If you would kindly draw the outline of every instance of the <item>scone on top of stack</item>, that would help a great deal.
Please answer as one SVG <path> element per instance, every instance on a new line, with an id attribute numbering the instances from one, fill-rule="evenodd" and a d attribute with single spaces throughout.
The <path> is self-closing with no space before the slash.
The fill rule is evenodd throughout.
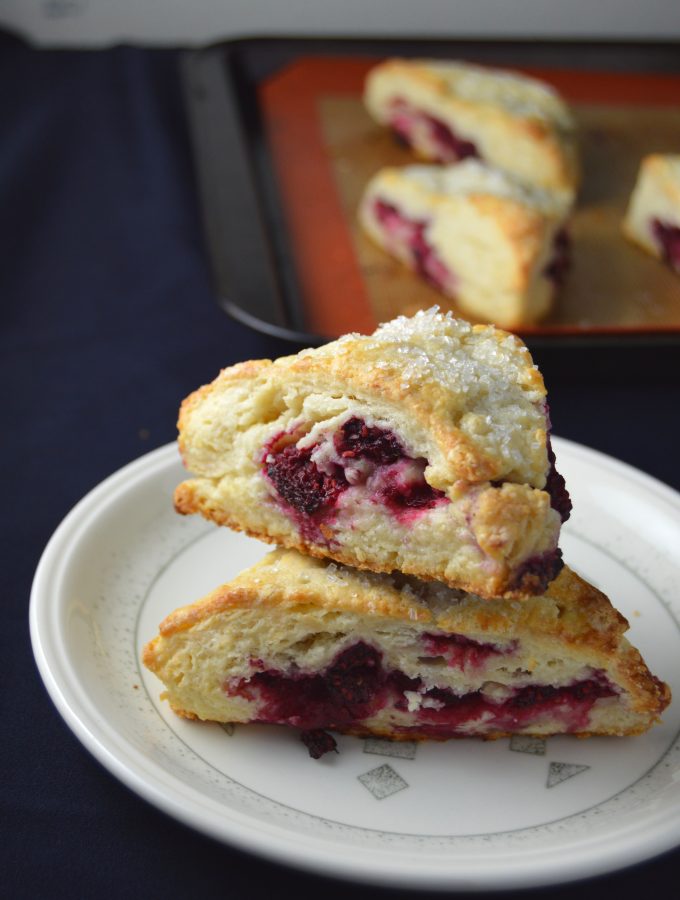
<path id="1" fill-rule="evenodd" d="M 174 502 L 180 513 L 196 513 L 274 544 L 375 572 L 397 571 L 445 583 L 485 597 L 512 597 L 541 592 L 561 568 L 558 540 L 561 523 L 570 513 L 569 498 L 554 465 L 544 381 L 521 339 L 491 326 L 475 326 L 433 310 L 387 322 L 370 335 L 350 334 L 321 347 L 272 361 L 258 360 L 232 366 L 183 401 L 179 419 L 179 446 L 185 465 L 194 476 L 177 487 Z"/>
<path id="2" fill-rule="evenodd" d="M 185 717 L 220 722 L 263 722 L 296 727 L 315 758 L 336 746 L 327 730 L 400 739 L 493 738 L 508 734 L 638 734 L 655 723 L 671 696 L 623 636 L 627 624 L 605 597 L 563 565 L 557 544 L 561 522 L 569 516 L 570 500 L 554 463 L 543 380 L 521 340 L 490 326 L 473 326 L 433 310 L 384 324 L 372 336 L 348 335 L 328 345 L 275 361 L 257 360 L 231 367 L 183 401 L 179 422 L 179 444 L 185 463 L 196 475 L 176 488 L 175 507 L 281 545 L 261 562 L 197 602 L 171 613 L 143 651 L 144 664 L 162 680 L 172 709 Z"/>
<path id="3" fill-rule="evenodd" d="M 468 157 L 476 157 L 523 180 L 552 190 L 573 193 L 580 180 L 575 125 L 569 108 L 552 87 L 541 81 L 518 73 L 453 61 L 390 59 L 374 67 L 367 76 L 364 94 L 365 106 L 378 123 L 389 127 L 422 158 L 443 163 L 455 162 Z"/>
<path id="4" fill-rule="evenodd" d="M 573 198 L 568 192 L 547 190 L 524 183 L 507 173 L 472 158 L 450 166 L 421 165 L 381 169 L 366 186 L 358 214 L 364 230 L 377 244 L 442 293 L 454 299 L 463 313 L 511 330 L 537 322 L 550 311 L 558 287 L 562 284 L 569 264 L 569 244 L 566 227 Z"/>
<path id="5" fill-rule="evenodd" d="M 651 154 L 642 159 L 636 184 L 632 193 L 623 224 L 624 234 L 632 241 L 652 255 L 664 262 L 680 274 L 680 154 Z"/>

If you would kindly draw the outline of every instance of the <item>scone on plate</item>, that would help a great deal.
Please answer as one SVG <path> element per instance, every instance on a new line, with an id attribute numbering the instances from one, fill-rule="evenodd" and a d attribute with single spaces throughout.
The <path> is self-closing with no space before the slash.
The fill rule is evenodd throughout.
<path id="1" fill-rule="evenodd" d="M 493 738 L 514 734 L 634 735 L 651 728 L 671 699 L 668 687 L 651 675 L 638 651 L 623 636 L 628 624 L 601 593 L 565 567 L 544 596 L 517 603 L 489 601 L 434 583 L 398 576 L 375 575 L 302 556 L 298 552 L 278 550 L 202 600 L 171 613 L 160 626 L 160 633 L 144 650 L 143 663 L 162 680 L 169 705 L 181 716 L 226 723 L 276 723 L 310 731 L 325 729 L 354 734 L 416 740 L 474 736 Z M 318 735 L 311 735 L 310 750 L 330 749 Z"/>
<path id="2" fill-rule="evenodd" d="M 561 521 L 569 515 L 570 504 L 563 480 L 555 471 L 543 379 L 521 339 L 490 326 L 475 326 L 432 310 L 387 322 L 370 335 L 350 334 L 322 347 L 273 361 L 250 361 L 226 369 L 183 402 L 179 418 L 179 446 L 186 467 L 197 476 L 177 486 L 174 505 L 180 513 L 196 513 L 274 544 L 377 572 L 400 571 L 491 597 L 541 592 L 562 566 L 558 542 Z"/>
<path id="3" fill-rule="evenodd" d="M 650 154 L 642 160 L 636 185 L 631 196 L 623 226 L 624 235 L 680 274 L 680 155 L 662 154 Z"/>
<path id="4" fill-rule="evenodd" d="M 564 280 L 570 259 L 566 222 L 572 204 L 568 195 L 530 187 L 507 174 L 473 159 L 449 166 L 419 165 L 379 170 L 366 187 L 359 211 L 360 223 L 371 238 L 435 288 L 455 300 L 461 311 L 475 318 L 512 329 L 535 323 L 549 312 L 557 289 Z"/>
<path id="5" fill-rule="evenodd" d="M 578 183 L 579 175 L 574 120 L 568 107 L 552 87 L 541 81 L 516 73 L 456 61 L 390 59 L 374 67 L 366 78 L 364 100 L 369 113 L 381 124 L 389 127 L 422 158 L 443 163 L 455 162 L 468 157 L 475 157 L 514 174 L 523 180 L 551 189 L 573 192 Z"/>

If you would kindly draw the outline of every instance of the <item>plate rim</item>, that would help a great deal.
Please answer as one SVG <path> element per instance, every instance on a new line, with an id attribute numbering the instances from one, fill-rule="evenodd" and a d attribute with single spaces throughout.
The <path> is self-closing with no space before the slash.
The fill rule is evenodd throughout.
<path id="1" fill-rule="evenodd" d="M 273 826 L 269 835 L 250 816 L 232 808 L 225 818 L 223 805 L 214 800 L 215 812 L 207 809 L 204 801 L 199 811 L 189 807 L 183 799 L 167 792 L 167 778 L 177 787 L 184 785 L 180 778 L 162 770 L 164 779 L 159 779 L 158 764 L 145 761 L 143 755 L 122 737 L 122 745 L 112 747 L 105 742 L 106 730 L 88 720 L 89 711 L 79 708 L 70 683 L 55 657 L 44 630 L 43 619 L 57 616 L 58 603 L 48 606 L 43 598 L 51 596 L 50 576 L 68 564 L 68 559 L 58 560 L 63 548 L 77 545 L 79 525 L 104 499 L 114 500 L 122 487 L 131 492 L 135 484 L 182 463 L 175 442 L 170 442 L 142 455 L 112 473 L 83 496 L 57 526 L 42 553 L 32 583 L 29 608 L 30 637 L 36 665 L 53 704 L 77 739 L 110 773 L 139 796 L 173 818 L 214 839 L 283 864 L 349 881 L 437 890 L 463 889 L 468 890 L 511 889 L 559 884 L 616 871 L 668 851 L 680 841 L 663 822 L 637 836 L 618 843 L 603 862 L 601 858 L 580 859 L 578 875 L 570 861 L 559 864 L 550 852 L 542 863 L 509 854 L 502 864 L 479 866 L 479 860 L 470 856 L 475 872 L 469 871 L 470 861 L 461 867 L 461 853 L 452 857 L 453 864 L 441 872 L 437 867 L 426 873 L 417 865 L 411 878 L 400 869 L 391 873 L 385 865 L 390 856 L 372 846 L 366 855 L 353 846 L 352 873 L 344 862 L 328 851 L 328 839 L 306 840 L 302 847 L 299 835 L 289 834 L 279 825 Z M 553 436 L 553 445 L 558 456 L 562 449 L 579 458 L 608 468 L 636 482 L 680 512 L 680 494 L 669 485 L 630 464 L 577 442 Z M 213 819 L 218 809 L 222 811 L 218 822 Z M 184 784 L 185 789 L 193 794 L 196 789 Z M 376 856 L 385 858 L 376 868 Z"/>

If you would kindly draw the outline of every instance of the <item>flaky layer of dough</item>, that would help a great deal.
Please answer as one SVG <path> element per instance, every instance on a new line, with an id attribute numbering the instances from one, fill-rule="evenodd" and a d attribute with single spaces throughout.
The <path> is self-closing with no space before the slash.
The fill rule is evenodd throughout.
<path id="1" fill-rule="evenodd" d="M 380 576 L 305 557 L 293 551 L 278 550 L 201 600 L 170 614 L 160 626 L 160 634 L 144 648 L 143 663 L 164 682 L 166 699 L 177 713 L 192 718 L 225 722 L 247 722 L 266 718 L 259 701 L 230 692 L 229 685 L 244 683 L 260 670 L 294 677 L 323 672 L 346 647 L 362 642 L 379 650 L 385 671 L 396 670 L 422 682 L 422 692 L 436 688 L 462 694 L 478 691 L 501 698 L 528 685 L 564 686 L 603 674 L 619 693 L 596 701 L 578 734 L 637 734 L 651 727 L 670 700 L 669 688 L 651 675 L 640 655 L 623 636 L 628 624 L 604 595 L 565 567 L 545 595 L 520 602 L 490 601 L 436 584 L 398 576 Z M 414 738 L 434 736 L 418 732 L 419 696 L 412 696 L 408 711 L 386 708 L 346 727 L 350 732 Z M 464 665 L 446 665 L 422 650 L 424 636 L 455 634 L 505 651 Z M 518 732 L 543 735 L 564 732 L 564 721 L 546 714 Z M 496 737 L 501 734 L 473 722 L 465 733 Z"/>
<path id="2" fill-rule="evenodd" d="M 411 268 L 416 267 L 413 252 L 385 227 L 376 215 L 376 203 L 388 203 L 409 221 L 425 223 L 424 238 L 451 275 L 442 291 L 455 299 L 462 311 L 478 319 L 512 329 L 536 322 L 550 310 L 557 286 L 547 270 L 553 256 L 556 235 L 564 226 L 571 205 L 563 196 L 526 188 L 505 174 L 471 159 L 452 166 L 412 166 L 401 169 L 389 168 L 380 170 L 366 186 L 359 212 L 361 224 L 372 239 Z"/>
<path id="3" fill-rule="evenodd" d="M 489 597 L 537 592 L 544 586 L 531 563 L 555 553 L 561 520 L 544 488 L 549 469 L 544 383 L 520 339 L 489 326 L 475 326 L 432 311 L 386 323 L 371 336 L 349 335 L 323 347 L 274 361 L 249 361 L 224 370 L 215 381 L 190 395 L 181 406 L 178 442 L 185 465 L 197 476 L 178 486 L 174 497 L 179 513 L 199 512 L 209 519 L 273 543 L 378 572 L 398 571 L 440 581 Z M 268 450 L 277 440 L 305 448 L 325 442 L 332 450 L 333 434 L 352 417 L 394 434 L 410 458 L 427 460 L 423 479 L 448 501 L 413 515 L 397 516 L 358 486 L 344 492 L 331 516 L 314 532 L 278 494 L 266 472 Z"/>
<path id="4" fill-rule="evenodd" d="M 458 62 L 392 59 L 380 64 L 370 71 L 366 82 L 364 96 L 367 109 L 380 124 L 389 125 L 393 100 L 398 99 L 444 123 L 460 138 L 474 143 L 483 160 L 511 172 L 526 181 L 543 187 L 571 192 L 579 183 L 579 169 L 574 121 L 568 107 L 551 87 L 540 81 L 515 73 Z M 418 140 L 418 134 L 412 148 L 425 159 L 434 159 L 428 140 Z"/>

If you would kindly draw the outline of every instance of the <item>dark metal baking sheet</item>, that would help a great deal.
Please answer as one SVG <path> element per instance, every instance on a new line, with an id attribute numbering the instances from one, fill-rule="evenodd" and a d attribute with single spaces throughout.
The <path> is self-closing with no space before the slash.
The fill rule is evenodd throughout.
<path id="1" fill-rule="evenodd" d="M 422 41 L 314 39 L 245 39 L 186 53 L 182 60 L 182 74 L 208 248 L 219 304 L 231 315 L 258 330 L 301 344 L 320 344 L 330 336 L 313 332 L 307 324 L 284 208 L 271 157 L 257 94 L 263 82 L 302 57 L 383 57 L 395 55 L 464 58 L 500 66 L 554 67 L 597 72 L 680 73 L 680 44 L 540 41 Z M 572 350 L 576 348 L 675 348 L 680 346 L 680 332 L 631 332 L 620 334 L 529 334 L 526 341 L 534 351 Z"/>

